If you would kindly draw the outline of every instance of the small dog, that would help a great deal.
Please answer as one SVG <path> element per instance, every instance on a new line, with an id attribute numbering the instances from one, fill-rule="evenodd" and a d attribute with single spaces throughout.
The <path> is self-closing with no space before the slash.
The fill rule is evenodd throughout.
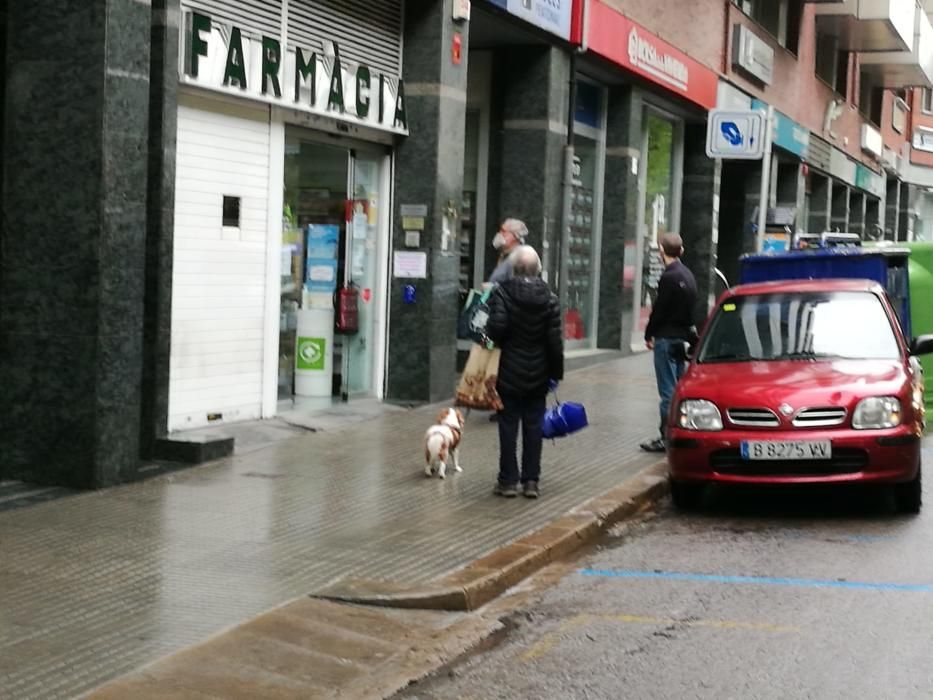
<path id="1" fill-rule="evenodd" d="M 439 478 L 445 478 L 449 458 L 452 458 L 455 472 L 462 472 L 458 457 L 458 449 L 461 441 L 464 425 L 464 419 L 460 410 L 453 408 L 443 409 L 438 415 L 437 422 L 426 431 L 424 440 L 426 461 L 425 476 L 430 477 L 436 472 Z"/>

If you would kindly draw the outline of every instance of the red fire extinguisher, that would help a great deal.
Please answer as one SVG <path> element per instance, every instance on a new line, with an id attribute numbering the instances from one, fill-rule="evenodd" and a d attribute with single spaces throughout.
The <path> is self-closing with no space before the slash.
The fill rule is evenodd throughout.
<path id="1" fill-rule="evenodd" d="M 347 286 L 339 290 L 337 295 L 336 322 L 336 331 L 343 334 L 350 334 L 357 333 L 359 329 L 359 292 L 357 288 L 353 286 Z"/>
<path id="2" fill-rule="evenodd" d="M 582 317 L 577 309 L 570 309 L 565 313 L 564 330 L 564 335 L 566 339 L 580 339 L 584 337 L 584 333 Z"/>

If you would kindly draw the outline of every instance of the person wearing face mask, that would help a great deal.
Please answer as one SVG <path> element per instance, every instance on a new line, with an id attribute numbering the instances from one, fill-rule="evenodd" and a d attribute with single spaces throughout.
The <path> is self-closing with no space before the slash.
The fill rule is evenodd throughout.
<path id="1" fill-rule="evenodd" d="M 512 278 L 512 267 L 509 257 L 512 251 L 524 244 L 529 230 L 523 221 L 512 218 L 508 218 L 503 221 L 493 239 L 492 244 L 499 256 L 498 263 L 485 286 L 498 285 Z"/>

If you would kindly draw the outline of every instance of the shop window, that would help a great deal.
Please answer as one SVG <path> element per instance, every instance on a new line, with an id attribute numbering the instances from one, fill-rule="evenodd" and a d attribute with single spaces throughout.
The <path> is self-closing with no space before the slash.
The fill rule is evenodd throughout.
<path id="1" fill-rule="evenodd" d="M 222 225 L 225 227 L 240 228 L 240 198 L 232 196 L 223 196 L 222 215 Z"/>

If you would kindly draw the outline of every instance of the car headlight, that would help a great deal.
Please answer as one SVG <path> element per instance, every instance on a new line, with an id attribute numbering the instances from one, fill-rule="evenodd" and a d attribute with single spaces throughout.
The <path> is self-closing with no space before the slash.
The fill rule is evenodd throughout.
<path id="1" fill-rule="evenodd" d="M 681 401 L 679 408 L 679 416 L 678 423 L 680 427 L 688 430 L 707 431 L 719 431 L 724 429 L 720 412 L 716 405 L 708 400 L 693 399 Z"/>
<path id="2" fill-rule="evenodd" d="M 895 427 L 901 424 L 902 414 L 902 408 L 898 398 L 890 396 L 872 397 L 862 399 L 857 405 L 851 422 L 854 429 L 878 429 Z"/>

